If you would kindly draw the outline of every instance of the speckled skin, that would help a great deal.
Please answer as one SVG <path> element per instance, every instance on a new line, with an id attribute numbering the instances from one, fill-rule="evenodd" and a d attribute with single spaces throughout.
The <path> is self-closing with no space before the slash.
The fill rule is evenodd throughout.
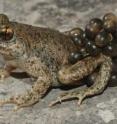
<path id="1" fill-rule="evenodd" d="M 93 74 L 93 73 L 97 67 L 100 67 L 98 76 L 96 77 L 95 82 L 92 86 L 83 90 L 76 92 L 69 93 L 69 92 L 63 95 L 55 101 L 50 104 L 50 106 L 51 106 L 62 100 L 68 99 L 71 98 L 78 98 L 79 103 L 80 105 L 82 101 L 85 97 L 94 95 L 103 92 L 108 82 L 110 76 L 112 65 L 111 58 L 101 54 L 95 57 L 90 56 L 80 61 L 73 65 L 69 64 L 68 59 L 70 53 L 75 51 L 78 50 L 71 40 L 70 37 L 63 34 L 58 31 L 52 29 L 36 27 L 24 24 L 22 24 L 15 22 L 9 22 L 8 17 L 2 14 L 0 16 L 0 31 L 4 29 L 3 25 L 7 25 L 9 29 L 13 29 L 9 31 L 13 31 L 13 38 L 10 39 L 6 41 L 1 36 L 0 41 L 0 52 L 4 57 L 6 61 L 6 66 L 0 70 L 1 76 L 2 77 L 8 76 L 13 69 L 18 68 L 19 68 L 26 72 L 30 75 L 36 78 L 37 78 L 37 80 L 34 84 L 30 90 L 26 91 L 26 93 L 22 95 L 16 96 L 14 96 L 8 99 L 0 100 L 0 104 L 13 103 L 17 105 L 17 109 L 23 107 L 29 106 L 39 101 L 47 91 L 50 87 L 54 86 L 67 85 L 77 85 L 81 79 L 88 75 Z"/>

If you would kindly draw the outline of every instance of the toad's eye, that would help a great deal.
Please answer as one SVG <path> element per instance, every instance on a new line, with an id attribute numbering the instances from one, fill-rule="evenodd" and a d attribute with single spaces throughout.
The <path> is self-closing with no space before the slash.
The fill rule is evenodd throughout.
<path id="1" fill-rule="evenodd" d="M 13 29 L 8 26 L 1 26 L 0 31 L 0 40 L 3 41 L 7 41 L 12 39 L 13 37 L 13 33 L 14 35 Z"/>
<path id="2" fill-rule="evenodd" d="M 3 14 L 0 14 L 0 25 L 5 25 L 9 23 L 9 17 L 8 19 L 7 15 Z"/>

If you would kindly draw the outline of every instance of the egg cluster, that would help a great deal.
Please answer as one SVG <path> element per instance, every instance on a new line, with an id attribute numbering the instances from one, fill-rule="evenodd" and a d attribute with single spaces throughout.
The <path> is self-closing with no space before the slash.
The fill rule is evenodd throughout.
<path id="1" fill-rule="evenodd" d="M 79 28 L 75 28 L 69 31 L 65 32 L 65 34 L 69 35 L 72 40 L 77 47 L 78 47 L 78 51 L 71 53 L 69 57 L 69 62 L 72 64 L 76 63 L 77 61 L 82 59 L 87 56 L 95 56 L 99 54 L 100 53 L 102 53 L 109 56 L 113 57 L 117 56 L 116 47 L 117 49 L 117 17 L 112 13 L 106 13 L 102 19 L 96 18 L 91 19 L 85 27 L 85 29 L 84 30 L 78 27 Z"/>

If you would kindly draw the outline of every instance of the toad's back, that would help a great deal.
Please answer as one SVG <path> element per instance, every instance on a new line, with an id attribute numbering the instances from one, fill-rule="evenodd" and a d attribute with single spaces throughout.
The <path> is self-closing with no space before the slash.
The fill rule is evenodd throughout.
<path id="1" fill-rule="evenodd" d="M 38 57 L 48 66 L 54 66 L 54 65 L 58 66 L 64 63 L 68 59 L 69 53 L 70 53 L 76 50 L 76 48 L 75 46 L 68 36 L 66 36 L 58 31 L 46 28 L 35 27 L 30 25 L 22 24 L 14 22 L 10 24 L 11 25 L 15 31 L 18 38 L 19 36 L 26 44 L 27 51 L 29 51 L 33 56 L 34 54 Z"/>

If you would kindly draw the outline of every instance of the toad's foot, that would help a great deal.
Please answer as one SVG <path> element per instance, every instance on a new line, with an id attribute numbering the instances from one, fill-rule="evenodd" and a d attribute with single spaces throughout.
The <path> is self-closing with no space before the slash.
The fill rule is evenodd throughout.
<path id="1" fill-rule="evenodd" d="M 0 68 L 0 80 L 3 81 L 4 81 L 4 79 L 8 77 L 10 74 L 15 68 L 15 67 L 10 66 L 6 65 L 2 68 Z"/>
<path id="2" fill-rule="evenodd" d="M 20 108 L 29 106 L 39 101 L 39 94 L 35 92 L 36 93 L 28 91 L 27 92 L 27 93 L 23 95 L 14 96 L 6 99 L 0 100 L 0 105 L 3 106 L 5 104 L 15 104 L 16 106 L 12 109 L 14 110 L 18 110 Z"/>
<path id="3" fill-rule="evenodd" d="M 81 91 L 79 93 L 77 92 L 69 92 L 71 93 L 68 92 L 63 94 L 59 96 L 57 100 L 53 101 L 49 104 L 50 107 L 58 103 L 62 103 L 60 102 L 71 99 L 76 99 L 74 98 L 78 99 L 78 105 L 80 105 L 85 97 L 86 97 L 85 94 L 86 90 Z"/>
<path id="4" fill-rule="evenodd" d="M 27 90 L 27 92 L 25 94 L 11 97 L 7 99 L 1 100 L 0 101 L 0 105 L 9 104 L 14 104 L 16 105 L 14 109 L 15 110 L 16 110 L 23 107 L 27 107 L 32 105 L 38 102 L 41 97 L 43 97 L 43 96 L 46 92 L 50 86 L 51 84 L 49 79 L 45 78 L 38 78 L 37 82 L 35 83 L 34 84 L 30 90 Z M 48 84 L 47 82 L 48 80 Z"/>
<path id="5" fill-rule="evenodd" d="M 109 77 L 110 79 L 110 75 L 112 68 L 112 63 L 110 58 L 108 57 L 106 57 L 106 59 L 102 64 L 99 72 L 95 80 L 95 82 L 91 87 L 84 89 L 83 89 L 80 91 L 73 92 L 71 93 L 67 93 L 61 96 L 55 101 L 54 101 L 48 106 L 52 106 L 57 103 L 65 100 L 76 98 L 78 98 L 78 104 L 80 105 L 84 99 L 85 98 L 89 96 L 91 96 L 99 94 L 103 92 L 108 83 Z"/>

